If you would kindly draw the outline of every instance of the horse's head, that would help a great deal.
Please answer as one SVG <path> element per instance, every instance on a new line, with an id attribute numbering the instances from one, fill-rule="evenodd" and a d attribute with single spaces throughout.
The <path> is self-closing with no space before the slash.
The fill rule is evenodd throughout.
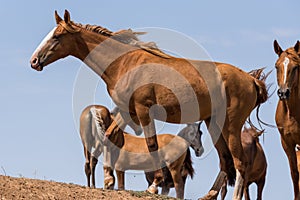
<path id="1" fill-rule="evenodd" d="M 291 94 L 291 89 L 295 87 L 298 87 L 299 76 L 300 58 L 300 43 L 298 40 L 294 47 L 289 48 L 284 51 L 281 48 L 276 40 L 274 42 L 274 50 L 275 52 L 279 57 L 276 62 L 275 65 L 277 72 L 277 80 L 279 88 L 277 92 L 278 96 L 279 96 L 280 100 L 285 100 L 289 98 Z"/>
<path id="2" fill-rule="evenodd" d="M 191 147 L 192 147 L 195 152 L 195 154 L 198 158 L 199 157 L 203 154 L 204 150 L 202 144 L 201 138 L 202 134 L 202 132 L 200 129 L 201 124 L 202 122 L 199 123 L 187 124 L 187 126 L 181 130 L 177 135 L 182 137 L 189 142 Z"/>
<path id="3" fill-rule="evenodd" d="M 76 48 L 73 35 L 79 32 L 80 30 L 78 27 L 74 26 L 70 19 L 70 14 L 66 9 L 64 16 L 64 20 L 58 15 L 55 10 L 55 17 L 57 25 L 52 31 L 48 33 L 48 34 L 34 52 L 30 60 L 31 67 L 38 71 L 42 71 L 43 67 L 57 60 L 65 57 L 71 55 L 72 51 Z"/>

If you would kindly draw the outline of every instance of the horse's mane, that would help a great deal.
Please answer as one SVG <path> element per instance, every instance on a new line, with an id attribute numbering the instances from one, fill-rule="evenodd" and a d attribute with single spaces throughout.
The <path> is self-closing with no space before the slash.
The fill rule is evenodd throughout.
<path id="1" fill-rule="evenodd" d="M 139 35 L 146 34 L 146 32 L 135 32 L 130 29 L 126 30 L 122 30 L 115 32 L 113 32 L 105 28 L 98 25 L 92 25 L 88 24 L 82 25 L 84 24 L 76 23 L 72 22 L 72 25 L 89 31 L 109 37 L 110 37 L 115 40 L 125 44 L 128 44 L 132 46 L 140 48 L 155 55 L 159 56 L 163 58 L 170 58 L 171 56 L 167 54 L 160 50 L 154 42 L 144 42 L 139 40 L 137 36 Z"/>

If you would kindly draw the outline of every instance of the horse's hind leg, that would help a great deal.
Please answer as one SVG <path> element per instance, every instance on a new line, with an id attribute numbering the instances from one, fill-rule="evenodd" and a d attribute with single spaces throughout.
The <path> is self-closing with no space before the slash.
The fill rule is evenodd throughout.
<path id="1" fill-rule="evenodd" d="M 102 153 L 102 149 L 100 148 L 103 148 L 99 145 L 98 144 L 96 148 L 92 154 L 90 164 L 91 172 L 92 182 L 92 186 L 90 187 L 94 188 L 96 187 L 95 182 L 95 169 L 98 162 L 98 158 L 101 154 Z"/>
<path id="2" fill-rule="evenodd" d="M 150 187 L 148 187 L 147 191 L 153 194 L 157 192 L 157 188 L 160 182 L 164 181 L 164 175 L 162 169 L 162 161 L 158 153 L 158 145 L 155 127 L 154 121 L 152 117 L 149 112 L 150 112 L 150 108 L 138 103 L 135 106 L 137 116 L 143 128 L 147 146 L 152 158 L 151 157 L 153 169 L 150 171 L 154 171 L 154 180 Z"/>
<path id="3" fill-rule="evenodd" d="M 249 184 L 247 184 L 244 189 L 244 196 L 245 200 L 250 200 L 249 189 Z"/>
<path id="4" fill-rule="evenodd" d="M 207 126 L 213 142 L 217 151 L 219 158 L 221 171 L 226 172 L 227 177 L 222 180 L 218 180 L 219 178 L 216 179 L 214 185 L 215 185 L 217 181 L 225 182 L 226 185 L 226 181 L 227 179 L 230 185 L 234 184 L 235 177 L 236 173 L 234 166 L 233 159 L 230 152 L 228 147 L 221 133 L 221 130 L 217 124 L 215 119 L 211 117 L 211 119 L 204 120 Z M 214 186 L 213 186 L 206 196 L 205 196 L 201 199 L 216 199 L 219 192 L 218 187 L 214 188 Z M 226 190 L 224 190 L 224 191 L 226 195 Z"/>
<path id="5" fill-rule="evenodd" d="M 221 188 L 221 200 L 225 200 L 225 199 L 227 192 L 227 180 L 225 180 Z"/>
<path id="6" fill-rule="evenodd" d="M 91 172 L 90 163 L 90 159 L 91 155 L 86 146 L 84 146 L 84 152 L 85 160 L 85 164 L 84 169 L 85 167 L 85 172 L 87 180 L 87 184 L 89 188 L 90 186 L 90 180 Z"/>

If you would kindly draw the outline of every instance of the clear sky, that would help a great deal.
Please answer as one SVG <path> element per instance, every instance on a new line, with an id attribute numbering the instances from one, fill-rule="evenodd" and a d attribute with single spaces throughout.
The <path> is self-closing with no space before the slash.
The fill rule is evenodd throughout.
<path id="1" fill-rule="evenodd" d="M 55 26 L 54 11 L 57 10 L 62 16 L 65 8 L 69 10 L 72 18 L 75 22 L 95 24 L 103 26 L 113 31 L 130 28 L 158 27 L 176 31 L 191 38 L 205 49 L 213 60 L 232 64 L 246 71 L 261 67 L 267 67 L 267 71 L 273 70 L 275 61 L 277 57 L 273 51 L 273 40 L 277 39 L 283 49 L 294 45 L 300 37 L 300 14 L 299 10 L 300 2 L 295 0 L 281 1 L 214 1 L 144 1 L 86 1 L 82 2 L 68 1 L 18 1 L 14 0 L 8 1 L 1 0 L 0 15 L 1 29 L 0 36 L 0 71 L 0 111 L 0 174 L 29 177 L 85 185 L 86 181 L 83 168 L 84 160 L 82 144 L 77 129 L 77 119 L 73 120 L 74 113 L 72 107 L 74 85 L 78 71 L 83 66 L 80 61 L 72 57 L 61 60 L 47 67 L 40 73 L 31 69 L 29 63 L 30 56 L 45 35 Z M 280 138 L 277 129 L 271 128 L 266 128 L 266 132 L 261 140 L 268 162 L 267 179 L 263 195 L 265 199 L 292 199 L 293 193 L 288 163 L 280 143 Z M 200 158 L 193 157 L 196 174 L 194 180 L 187 179 L 185 198 L 196 199 L 204 195 L 210 188 L 217 174 L 219 167 L 216 151 L 214 150 Z M 146 190 L 146 182 L 141 172 L 132 172 L 127 174 L 126 189 L 139 190 Z M 274 116 L 278 97 L 274 94 L 261 108 L 261 118 L 274 125 Z M 108 96 L 102 80 L 100 80 L 95 95 L 94 103 L 101 104 L 111 108 L 112 104 Z M 103 187 L 103 178 L 101 164 L 97 169 L 97 187 Z M 176 133 L 177 129 L 168 125 L 158 131 Z M 274 71 L 268 79 L 268 83 L 274 83 L 273 90 L 276 86 L 276 77 Z M 256 194 L 256 186 L 250 188 L 252 196 Z M 231 199 L 232 189 L 226 198 Z"/>

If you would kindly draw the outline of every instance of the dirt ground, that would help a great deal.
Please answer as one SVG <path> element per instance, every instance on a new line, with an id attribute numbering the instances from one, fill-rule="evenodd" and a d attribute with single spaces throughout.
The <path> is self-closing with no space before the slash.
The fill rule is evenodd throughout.
<path id="1" fill-rule="evenodd" d="M 78 199 L 82 200 L 86 199 L 88 200 L 99 199 L 124 200 L 122 199 L 131 200 L 139 200 L 144 199 L 151 200 L 155 200 L 157 199 L 162 200 L 175 199 L 167 196 L 155 195 L 149 194 L 145 192 L 131 191 L 117 191 L 113 190 L 93 189 L 88 188 L 84 186 L 79 185 L 62 183 L 51 181 L 47 181 L 34 179 L 22 178 L 17 178 L 6 176 L 0 176 L 0 200 L 12 200 L 25 199 L 31 200 L 40 199 L 61 200 Z"/>

